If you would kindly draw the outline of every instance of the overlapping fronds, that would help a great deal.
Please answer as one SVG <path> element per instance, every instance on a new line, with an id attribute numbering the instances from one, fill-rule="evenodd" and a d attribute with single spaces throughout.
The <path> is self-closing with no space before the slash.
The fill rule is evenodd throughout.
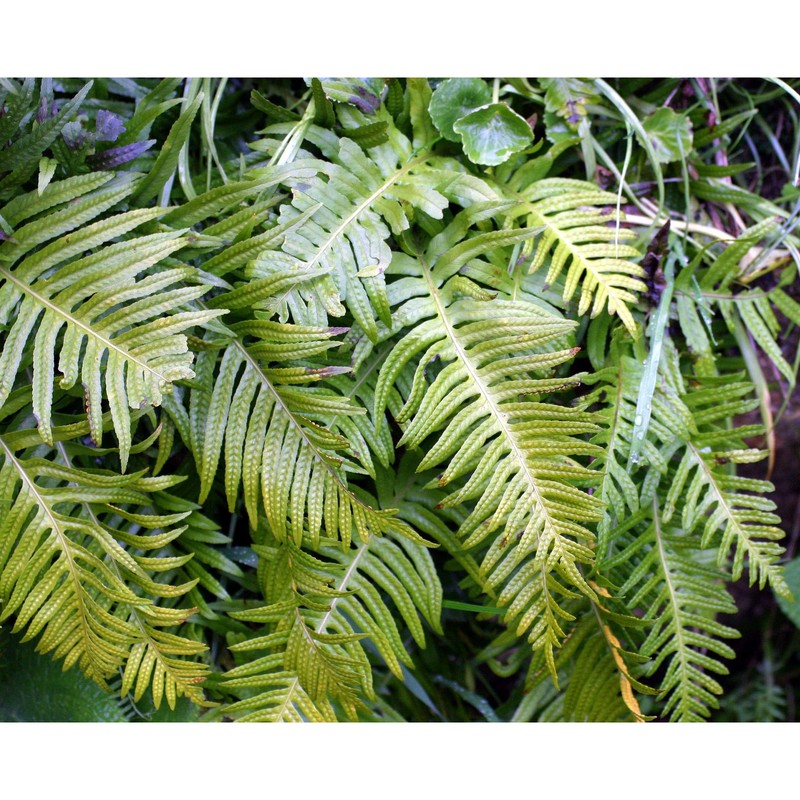
<path id="1" fill-rule="evenodd" d="M 201 480 L 200 500 L 208 496 L 224 446 L 225 458 L 225 486 L 230 509 L 235 506 L 241 484 L 244 488 L 244 503 L 253 528 L 257 524 L 260 497 L 268 523 L 280 542 L 291 536 L 298 545 L 302 542 L 305 526 L 312 541 L 318 541 L 324 524 L 327 537 L 340 538 L 347 547 L 354 526 L 363 540 L 391 529 L 415 538 L 412 529 L 395 519 L 393 510 L 377 509 L 359 499 L 348 487 L 347 474 L 365 472 L 347 453 L 348 441 L 333 425 L 338 420 L 364 412 L 346 396 L 328 388 L 307 386 L 350 370 L 348 366 L 318 366 L 310 360 L 338 344 L 331 339 L 346 329 L 293 325 L 261 317 L 235 323 L 230 327 L 237 338 L 226 347 L 216 370 L 217 352 L 209 349 L 198 357 L 198 383 L 204 388 L 193 391 L 189 411 L 190 440 Z M 247 300 L 247 295 L 240 297 L 237 290 L 214 299 L 215 304 L 238 310 Z M 265 279 L 273 294 L 280 286 L 298 282 L 292 274 Z"/>
<path id="2" fill-rule="evenodd" d="M 745 230 L 699 273 L 693 287 L 685 293 L 709 317 L 718 310 L 730 331 L 737 339 L 741 347 L 746 347 L 748 338 L 761 349 L 792 387 L 796 383 L 795 369 L 786 359 L 781 347 L 781 325 L 776 316 L 776 309 L 796 324 L 800 318 L 800 307 L 794 299 L 785 292 L 778 281 L 766 291 L 762 287 L 753 288 L 751 284 L 765 273 L 771 271 L 786 261 L 785 256 L 775 253 L 779 227 L 774 218 L 768 218 Z M 698 352 L 709 352 L 708 334 L 691 313 L 684 313 L 681 318 L 682 325 Z"/>
<path id="3" fill-rule="evenodd" d="M 92 437 L 97 444 L 101 443 L 103 399 L 109 405 L 124 471 L 131 446 L 130 411 L 145 404 L 159 405 L 174 381 L 193 377 L 191 354 L 183 331 L 219 315 L 221 311 L 197 310 L 169 312 L 201 297 L 207 286 L 186 284 L 193 278 L 193 269 L 183 266 L 136 278 L 185 244 L 177 233 L 159 233 L 108 244 L 162 213 L 160 209 L 144 209 L 118 213 L 91 224 L 84 224 L 125 198 L 137 184 L 128 175 L 115 178 L 105 174 L 90 180 L 70 180 L 68 186 L 51 184 L 46 201 L 63 207 L 16 229 L 14 238 L 0 248 L 5 263 L 0 266 L 0 324 L 11 322 L 0 358 L 0 402 L 6 402 L 32 338 L 33 406 L 43 441 L 52 444 L 51 420 L 57 352 L 61 389 L 69 389 L 81 380 Z M 43 196 L 22 196 L 11 210 L 16 221 L 44 208 Z M 36 245 L 51 241 L 46 247 L 29 253 Z M 100 188 L 86 194 L 100 180 Z"/>
<path id="4" fill-rule="evenodd" d="M 751 587 L 789 595 L 782 573 L 782 533 L 767 481 L 742 476 L 744 467 L 770 453 L 767 475 L 774 474 L 776 447 L 777 393 L 796 385 L 798 173 L 784 147 L 793 115 L 782 108 L 766 154 L 750 135 L 756 124 L 743 87 L 735 101 L 705 81 L 401 79 L 195 80 L 0 80 L 0 624 L 123 696 L 131 709 L 149 692 L 156 707 L 222 702 L 207 718 L 262 720 L 405 719 L 704 720 L 717 706 L 734 635 L 729 585 L 747 574 Z M 747 175 L 757 155 L 773 165 L 756 180 Z M 766 693 L 763 714 L 779 712 L 781 693 Z M 765 426 L 742 420 L 759 406 Z M 747 144 L 748 164 L 729 162 Z M 769 175 L 769 199 L 757 187 Z"/>
<path id="5" fill-rule="evenodd" d="M 625 651 L 613 631 L 609 617 L 626 625 L 641 625 L 641 621 L 636 618 L 610 614 L 600 600 L 592 604 L 592 613 L 584 615 L 572 633 L 565 650 L 574 652 L 574 659 L 564 695 L 564 721 L 645 721 L 636 693 L 653 694 L 653 690 L 631 676 L 631 666 L 647 660 L 638 653 Z"/>
<path id="6" fill-rule="evenodd" d="M 420 470 L 449 462 L 437 481 L 441 487 L 468 476 L 439 506 L 476 501 L 460 532 L 465 548 L 487 547 L 481 563 L 484 588 L 490 592 L 502 587 L 498 602 L 509 607 L 505 618 L 521 632 L 531 629 L 528 638 L 534 649 L 543 648 L 551 655 L 563 635 L 557 618 L 565 616 L 556 597 L 574 595 L 559 580 L 594 597 L 577 566 L 593 562 L 593 535 L 586 525 L 599 519 L 600 503 L 578 487 L 593 477 L 574 457 L 594 455 L 597 448 L 577 436 L 597 430 L 590 414 L 542 401 L 549 394 L 575 384 L 575 378 L 551 377 L 553 370 L 573 357 L 575 350 L 564 346 L 574 326 L 530 303 L 495 298 L 472 282 L 452 273 L 466 260 L 504 240 L 511 244 L 531 234 L 523 230 L 482 234 L 440 254 L 439 247 L 453 232 L 444 230 L 415 261 L 416 276 L 403 279 L 404 303 L 415 306 L 417 321 L 384 361 L 376 390 L 376 412 L 382 412 L 389 389 L 403 371 L 414 370 L 398 420 L 405 430 L 399 444 L 417 448 L 432 434 L 436 434 L 419 466 Z M 429 380 L 427 371 L 435 362 L 438 372 Z"/>
<path id="7" fill-rule="evenodd" d="M 639 412 L 637 407 L 645 369 L 642 360 L 629 355 L 627 347 L 615 343 L 612 347 L 611 366 L 598 370 L 586 378 L 585 383 L 597 387 L 582 400 L 581 407 L 598 408 L 597 417 L 603 428 L 591 439 L 604 451 L 594 463 L 601 477 L 598 493 L 605 506 L 603 517 L 598 527 L 598 568 L 611 547 L 610 531 L 639 509 L 642 503 L 647 504 L 666 476 L 673 456 L 696 432 L 696 421 L 682 399 L 683 384 L 670 370 L 664 370 L 649 396 L 650 416 L 638 464 L 647 471 L 642 481 L 638 481 L 629 460 Z"/>
<path id="8" fill-rule="evenodd" d="M 226 601 L 230 599 L 230 592 L 236 590 L 244 578 L 244 573 L 235 559 L 231 537 L 221 532 L 216 522 L 200 512 L 200 505 L 166 492 L 160 492 L 153 498 L 158 512 L 181 513 L 187 514 L 182 521 L 183 530 L 180 536 L 168 543 L 163 554 L 180 557 L 192 556 L 183 563 L 179 563 L 169 574 L 171 582 L 192 585 L 186 594 L 186 602 L 196 609 L 197 614 L 206 620 L 218 619 L 219 614 L 210 605 L 216 601 Z"/>
<path id="9" fill-rule="evenodd" d="M 266 625 L 259 635 L 230 647 L 236 654 L 267 650 L 267 655 L 243 663 L 226 673 L 225 687 L 231 690 L 246 691 L 251 695 L 228 707 L 242 721 L 261 720 L 278 721 L 335 720 L 337 707 L 353 720 L 361 713 L 369 716 L 369 701 L 374 699 L 371 664 L 365 645 L 368 639 L 395 676 L 402 679 L 402 665 L 413 667 L 397 623 L 399 618 L 420 648 L 426 646 L 422 619 L 440 632 L 441 588 L 427 548 L 392 534 L 365 542 L 357 539 L 345 550 L 333 540 L 321 540 L 313 555 L 300 549 L 292 540 L 253 546 L 260 557 L 266 606 L 231 613 L 237 619 Z"/>
<path id="10" fill-rule="evenodd" d="M 309 288 L 317 290 L 302 297 L 290 296 L 287 300 L 293 316 L 299 323 L 326 324 L 328 315 L 341 316 L 347 308 L 372 341 L 377 338 L 376 317 L 390 325 L 390 310 L 383 276 L 393 256 L 387 241 L 391 233 L 397 235 L 409 228 L 408 214 L 419 208 L 432 218 L 441 218 L 448 199 L 416 174 L 425 168 L 425 158 L 412 158 L 410 141 L 394 130 L 391 143 L 372 148 L 366 152 L 349 137 L 338 138 L 330 132 L 314 127 L 305 133 L 308 141 L 320 147 L 329 160 L 298 159 L 295 164 L 312 166 L 318 173 L 313 177 L 288 178 L 283 184 L 292 192 L 292 203 L 281 206 L 278 223 L 294 229 L 285 237 L 281 250 L 266 251 L 248 277 L 255 278 L 286 270 L 319 270 L 320 275 Z M 305 219 L 301 227 L 292 223 L 299 218 Z"/>
<path id="11" fill-rule="evenodd" d="M 527 665 L 523 698 L 515 712 L 513 719 L 526 718 L 538 708 L 544 719 L 552 721 L 646 721 L 652 718 L 643 713 L 639 700 L 657 692 L 640 680 L 648 659 L 635 650 L 642 637 L 641 630 L 648 628 L 648 622 L 630 614 L 624 605 L 602 586 L 589 581 L 597 596 L 593 600 L 583 596 L 567 601 L 567 608 L 575 620 L 566 624 L 564 642 L 555 653 L 552 666 L 543 650 L 535 651 L 532 658 L 526 658 L 526 649 L 512 630 L 506 630 L 487 646 L 479 656 L 500 677 L 507 678 L 518 673 L 523 665 Z M 555 698 L 549 690 L 556 688 L 558 700 L 544 712 L 543 706 Z M 553 667 L 557 677 L 553 681 Z"/>
<path id="12" fill-rule="evenodd" d="M 24 639 L 38 638 L 37 649 L 63 661 L 65 669 L 75 664 L 102 686 L 124 666 L 126 671 L 125 691 L 138 671 L 137 698 L 152 684 L 154 700 L 159 705 L 163 691 L 172 707 L 179 692 L 202 702 L 202 693 L 197 685 L 207 671 L 205 663 L 173 656 L 194 656 L 206 650 L 205 646 L 159 629 L 183 622 L 193 610 L 160 608 L 153 598 L 178 598 L 189 590 L 194 582 L 177 585 L 158 582 L 156 575 L 188 561 L 192 556 L 168 557 L 149 555 L 180 535 L 183 529 L 175 526 L 186 514 L 150 514 L 151 494 L 177 484 L 179 477 L 147 477 L 141 472 L 122 477 L 105 470 L 78 469 L 53 459 L 19 454 L 0 438 L 0 501 L 3 505 L 0 526 L 0 620 L 13 618 L 13 631 L 25 632 Z"/>

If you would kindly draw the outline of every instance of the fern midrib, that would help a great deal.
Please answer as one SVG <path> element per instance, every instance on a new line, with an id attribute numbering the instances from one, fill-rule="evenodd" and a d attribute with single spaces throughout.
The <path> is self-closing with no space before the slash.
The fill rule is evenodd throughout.
<path id="1" fill-rule="evenodd" d="M 536 210 L 535 204 L 527 204 L 530 211 L 542 225 L 555 234 L 558 242 L 568 250 L 571 259 L 568 271 L 571 271 L 573 263 L 577 260 L 587 272 L 591 273 L 598 286 L 602 286 L 609 296 L 613 296 L 616 302 L 621 303 L 620 290 L 607 280 L 608 275 L 613 277 L 616 273 L 610 273 L 599 271 L 594 268 L 592 259 L 586 258 L 582 255 L 580 245 L 574 245 L 566 232 L 556 226 L 542 213 Z M 583 285 L 580 292 L 584 292 Z"/>
<path id="2" fill-rule="evenodd" d="M 490 387 L 486 385 L 461 344 L 447 316 L 446 309 L 443 303 L 431 271 L 424 258 L 420 257 L 419 262 L 436 307 L 437 313 L 457 355 L 480 394 L 505 440 L 509 443 L 515 458 L 522 468 L 525 478 L 533 493 L 539 506 L 542 510 L 547 529 L 556 540 L 561 539 L 550 513 L 541 496 L 535 477 L 504 416 L 490 393 Z M 543 582 L 547 574 L 543 569 Z"/>
<path id="3" fill-rule="evenodd" d="M 77 573 L 77 568 L 70 549 L 71 541 L 62 528 L 58 519 L 52 511 L 46 499 L 39 491 L 34 481 L 30 479 L 21 463 L 0 435 L 0 445 L 5 453 L 6 457 L 19 474 L 23 483 L 34 497 L 37 504 L 50 522 L 52 530 L 59 540 L 61 551 L 65 557 L 72 582 L 75 587 L 74 594 L 78 608 L 81 623 L 82 635 L 82 641 L 91 643 L 92 639 L 91 632 L 87 619 L 87 613 L 83 597 L 83 586 Z M 93 662 L 90 648 L 84 646 L 84 651 Z M 102 675 L 98 672 L 97 676 L 102 681 Z M 93 664 L 96 671 L 97 665 Z"/>
<path id="4" fill-rule="evenodd" d="M 306 268 L 313 268 L 321 259 L 327 251 L 343 233 L 346 228 L 365 210 L 369 208 L 389 188 L 418 164 L 427 159 L 427 153 L 410 161 L 382 183 L 378 188 L 356 205 L 353 209 L 334 230 L 330 232 L 328 236 L 319 247 L 314 257 L 306 264 Z"/>
<path id="5" fill-rule="evenodd" d="M 544 502 L 533 474 L 505 418 L 490 394 L 488 386 L 482 381 L 476 368 L 470 360 L 446 314 L 445 308 L 433 278 L 432 272 L 424 258 L 420 257 L 419 262 L 441 321 L 457 355 L 461 360 L 500 429 L 501 433 L 509 443 L 516 459 L 523 469 L 525 478 L 532 491 L 535 500 L 542 512 L 544 524 L 553 542 L 553 548 L 563 552 L 561 546 L 561 537 Z M 555 605 L 547 581 L 548 574 L 547 563 L 548 559 L 541 559 L 540 573 L 541 589 L 548 611 Z M 552 631 L 552 626 L 548 623 L 548 631 Z M 493 596 L 490 591 L 486 594 Z"/>
<path id="6" fill-rule="evenodd" d="M 62 309 L 37 292 L 28 284 L 18 279 L 4 267 L 0 266 L 0 277 L 4 277 L 9 281 L 19 287 L 22 292 L 33 298 L 42 306 L 60 316 L 70 324 L 84 331 L 89 336 L 103 343 L 107 350 L 113 350 L 126 360 L 135 364 L 145 371 L 155 376 L 161 381 L 169 383 L 169 378 L 135 356 L 95 330 L 68 312 Z"/>

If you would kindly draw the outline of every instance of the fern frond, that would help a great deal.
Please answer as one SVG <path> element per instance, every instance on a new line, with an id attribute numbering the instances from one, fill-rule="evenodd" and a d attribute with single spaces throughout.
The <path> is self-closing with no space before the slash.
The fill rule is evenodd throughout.
<path id="1" fill-rule="evenodd" d="M 20 457 L 0 438 L 0 501 L 4 506 L 0 531 L 0 620 L 14 619 L 14 631 L 25 631 L 24 640 L 39 637 L 36 649 L 64 662 L 64 670 L 74 664 L 103 687 L 129 660 L 134 673 L 143 654 L 147 651 L 149 668 L 140 672 L 137 697 L 148 687 L 153 665 L 153 699 L 158 703 L 163 688 L 172 707 L 178 692 L 202 701 L 202 694 L 196 685 L 208 670 L 201 662 L 171 659 L 173 655 L 197 655 L 206 647 L 155 628 L 183 622 L 193 611 L 157 608 L 152 597 L 175 598 L 185 594 L 194 584 L 174 585 L 159 583 L 153 576 L 188 560 L 145 555 L 180 535 L 182 528 L 170 528 L 186 514 L 156 515 L 146 513 L 151 494 L 180 482 L 178 477 L 145 478 L 142 472 L 123 477 L 106 471 L 78 469 L 41 457 Z"/>
<path id="2" fill-rule="evenodd" d="M 464 548 L 487 547 L 481 563 L 482 584 L 487 592 L 503 585 L 498 602 L 508 608 L 505 621 L 515 623 L 520 634 L 530 628 L 529 640 L 534 649 L 545 648 L 552 664 L 552 652 L 564 635 L 557 618 L 568 618 L 555 597 L 575 595 L 556 578 L 594 598 L 577 565 L 593 563 L 593 535 L 585 524 L 599 520 L 600 503 L 575 485 L 592 480 L 591 473 L 573 457 L 594 455 L 598 450 L 577 436 L 597 430 L 590 414 L 542 402 L 542 397 L 576 383 L 576 379 L 548 378 L 554 368 L 573 357 L 575 350 L 561 347 L 574 326 L 527 302 L 487 298 L 450 274 L 461 264 L 459 254 L 451 247 L 437 257 L 437 236 L 415 263 L 416 277 L 403 279 L 404 300 L 415 308 L 416 326 L 398 342 L 383 364 L 376 392 L 376 418 L 380 417 L 390 388 L 413 359 L 419 358 L 398 421 L 405 427 L 400 443 L 415 449 L 433 433 L 439 433 L 419 465 L 420 470 L 450 462 L 437 481 L 442 487 L 465 475 L 468 479 L 440 504 L 445 507 L 476 501 L 460 532 Z M 442 366 L 429 386 L 426 370 L 434 360 Z M 526 230 L 504 232 L 510 243 L 531 234 Z M 464 242 L 473 258 L 479 237 Z M 493 236 L 482 246 L 495 247 L 500 237 Z"/>
<path id="3" fill-rule="evenodd" d="M 616 196 L 600 190 L 592 184 L 570 179 L 550 178 L 537 181 L 519 193 L 527 201 L 528 221 L 529 226 L 542 226 L 544 230 L 532 253 L 529 271 L 536 272 L 550 258 L 546 281 L 548 285 L 554 283 L 566 268 L 563 299 L 568 302 L 580 287 L 579 315 L 590 314 L 593 318 L 603 309 L 619 316 L 632 337 L 638 336 L 638 327 L 629 308 L 636 302 L 636 294 L 646 291 L 643 269 L 631 260 L 642 254 L 626 242 L 635 237 L 632 231 L 620 228 L 615 210 L 604 210 L 603 206 L 616 206 Z"/>
<path id="4" fill-rule="evenodd" d="M 673 478 L 665 503 L 664 522 L 669 522 L 676 506 L 682 506 L 681 523 L 685 531 L 703 530 L 699 546 L 706 548 L 721 534 L 718 552 L 718 564 L 723 566 L 733 548 L 732 579 L 739 580 L 747 561 L 751 585 L 757 582 L 762 589 L 768 582 L 778 594 L 790 596 L 778 562 L 785 549 L 776 542 L 786 535 L 778 526 L 780 518 L 773 512 L 776 504 L 765 495 L 775 489 L 770 482 L 733 475 L 726 465 L 756 462 L 764 458 L 767 453 L 745 446 L 740 430 L 726 428 L 725 424 L 732 416 L 744 413 L 754 406 L 750 383 L 714 381 L 708 388 L 698 388 L 685 397 L 699 425 L 698 433 L 685 444 L 685 450 Z"/>
<path id="5" fill-rule="evenodd" d="M 220 615 L 212 606 L 212 600 L 229 601 L 232 582 L 237 587 L 246 580 L 243 571 L 236 562 L 231 548 L 232 538 L 221 532 L 217 523 L 200 512 L 201 506 L 183 498 L 166 492 L 159 492 L 152 498 L 157 513 L 187 514 L 182 521 L 183 530 L 179 538 L 170 541 L 163 553 L 186 563 L 180 563 L 166 575 L 171 583 L 194 584 L 186 594 L 186 599 L 195 609 L 202 622 L 218 619 Z"/>
<path id="6" fill-rule="evenodd" d="M 138 702 L 149 687 L 156 710 L 160 708 L 161 702 L 165 698 L 170 709 L 175 709 L 178 696 L 184 696 L 196 704 L 202 706 L 214 705 L 206 700 L 201 686 L 210 672 L 208 665 L 193 658 L 205 652 L 208 648 L 202 643 L 161 629 L 165 627 L 172 627 L 185 621 L 192 612 L 167 613 L 165 609 L 154 608 L 135 614 L 135 620 L 141 640 L 133 645 L 122 675 L 121 694 L 122 698 L 132 692 L 134 702 Z"/>
<path id="7" fill-rule="evenodd" d="M 512 630 L 506 630 L 494 639 L 478 656 L 478 661 L 486 663 L 497 676 L 506 679 L 514 678 L 525 669 L 523 700 L 512 718 L 517 721 L 523 713 L 529 720 L 538 709 L 541 721 L 643 721 L 651 719 L 643 714 L 638 699 L 640 695 L 653 695 L 658 693 L 634 677 L 648 659 L 623 646 L 615 631 L 620 631 L 631 643 L 641 638 L 637 631 L 648 626 L 646 622 L 631 614 L 602 586 L 590 581 L 598 599 L 592 600 L 582 596 L 568 602 L 568 609 L 577 621 L 567 624 L 564 639 L 550 666 L 546 652 L 537 649 L 530 658 L 530 651 Z M 553 698 L 545 687 L 561 692 L 560 702 L 543 712 L 540 700 L 532 701 L 525 699 L 532 695 Z M 554 668 L 557 680 L 551 680 Z"/>
<path id="8" fill-rule="evenodd" d="M 124 471 L 131 446 L 130 411 L 145 404 L 159 405 L 174 381 L 193 377 L 192 359 L 183 330 L 208 321 L 225 312 L 213 310 L 189 310 L 169 313 L 203 295 L 208 287 L 181 285 L 194 276 L 191 267 L 181 267 L 156 273 L 137 281 L 137 277 L 186 243 L 177 233 L 154 234 L 111 244 L 107 243 L 160 215 L 161 209 L 126 211 L 61 236 L 46 247 L 18 261 L 20 255 L 34 243 L 45 241 L 55 234 L 76 227 L 87 216 L 94 216 L 132 190 L 130 180 L 113 180 L 66 211 L 61 222 L 57 211 L 41 219 L 49 224 L 30 223 L 17 231 L 9 265 L 0 265 L 0 323 L 15 317 L 6 335 L 0 362 L 0 404 L 9 396 L 24 357 L 30 351 L 33 365 L 33 407 L 43 441 L 52 444 L 51 418 L 57 350 L 61 389 L 69 389 L 80 379 L 83 383 L 92 438 L 98 445 L 102 437 L 102 400 L 108 400 Z M 90 255 L 76 258 L 81 252 L 97 247 Z"/>
<path id="9" fill-rule="evenodd" d="M 315 178 L 291 178 L 284 183 L 292 192 L 292 204 L 282 206 L 278 222 L 285 224 L 321 203 L 306 224 L 287 235 L 281 253 L 267 254 L 249 277 L 258 277 L 282 269 L 323 269 L 326 275 L 315 282 L 319 296 L 306 298 L 309 307 L 295 301 L 290 308 L 296 322 L 325 325 L 327 315 L 341 316 L 345 306 L 372 342 L 378 340 L 378 321 L 391 326 L 384 274 L 394 255 L 387 244 L 390 234 L 398 236 L 410 228 L 416 212 L 438 221 L 450 198 L 462 201 L 496 199 L 496 194 L 484 183 L 450 167 L 447 162 L 422 155 L 414 157 L 410 141 L 396 129 L 389 113 L 382 108 L 378 115 L 387 126 L 389 141 L 364 151 L 356 142 L 312 125 L 306 133 L 307 140 L 321 150 L 327 161 L 300 158 L 296 163 L 314 165 L 318 172 Z M 339 112 L 348 129 L 363 125 L 367 120 L 355 109 L 343 109 Z M 286 132 L 286 126 L 274 126 L 267 131 Z"/>
<path id="10" fill-rule="evenodd" d="M 662 699 L 667 699 L 661 713 L 676 721 L 700 721 L 710 716 L 710 709 L 718 707 L 722 687 L 713 675 L 726 675 L 729 669 L 718 659 L 734 657 L 735 653 L 722 639 L 739 637 L 739 632 L 715 620 L 717 615 L 735 613 L 736 607 L 722 582 L 730 576 L 705 561 L 704 554 L 693 537 L 664 524 L 655 498 L 648 518 L 631 538 L 630 544 L 606 564 L 608 568 L 620 567 L 627 576 L 619 591 L 629 608 L 644 608 L 644 619 L 653 626 L 639 652 L 652 659 L 647 673 L 662 675 L 659 689 Z"/>
<path id="11" fill-rule="evenodd" d="M 291 536 L 299 546 L 306 525 L 312 541 L 318 541 L 323 525 L 329 537 L 339 537 L 348 546 L 354 525 L 362 539 L 391 530 L 416 538 L 411 528 L 395 519 L 394 511 L 374 508 L 357 497 L 348 486 L 347 474 L 365 471 L 345 453 L 350 444 L 333 423 L 363 412 L 349 398 L 330 389 L 311 385 L 350 370 L 340 366 L 316 366 L 310 359 L 338 344 L 330 340 L 344 329 L 294 325 L 261 318 L 234 323 L 231 327 L 237 338 L 225 348 L 215 377 L 216 351 L 202 352 L 197 362 L 199 389 L 191 391 L 189 440 L 201 479 L 201 502 L 210 490 L 224 446 L 225 460 L 225 485 L 229 508 L 234 509 L 240 486 L 244 487 L 244 501 L 252 527 L 257 523 L 260 496 L 269 525 L 280 542 Z M 240 298 L 237 290 L 214 299 L 228 308 L 237 308 Z M 262 297 L 288 278 L 266 279 Z M 243 305 L 257 288 L 250 284 L 244 286 Z M 293 284 L 299 278 L 288 276 Z"/>
<path id="12" fill-rule="evenodd" d="M 401 616 L 419 647 L 426 646 L 421 617 L 438 630 L 441 610 L 441 590 L 427 549 L 403 537 L 389 536 L 356 542 L 343 551 L 333 540 L 322 540 L 315 556 L 300 549 L 292 541 L 254 546 L 263 562 L 266 607 L 231 613 L 237 619 L 271 624 L 258 636 L 230 647 L 236 653 L 267 650 L 270 654 L 234 668 L 226 674 L 225 686 L 230 689 L 270 689 L 235 703 L 227 709 L 233 713 L 246 712 L 241 721 L 269 720 L 273 721 L 328 720 L 337 719 L 336 708 L 353 720 L 374 696 L 371 666 L 362 640 L 369 639 L 396 678 L 402 679 L 402 665 L 413 666 L 395 619 Z"/>

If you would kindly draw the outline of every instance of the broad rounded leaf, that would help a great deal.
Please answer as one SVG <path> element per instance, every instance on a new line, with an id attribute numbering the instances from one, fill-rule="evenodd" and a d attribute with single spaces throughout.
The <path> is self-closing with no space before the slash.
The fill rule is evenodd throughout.
<path id="1" fill-rule="evenodd" d="M 544 115 L 544 120 L 547 140 L 554 144 L 567 141 L 576 144 L 580 141 L 574 129 L 570 126 L 565 118 L 547 111 Z"/>
<path id="2" fill-rule="evenodd" d="M 454 130 L 461 135 L 465 154 L 473 163 L 492 166 L 503 163 L 513 154 L 519 152 L 529 145 L 533 138 L 532 130 L 527 122 L 506 105 L 497 103 L 489 105 L 472 112 L 455 123 Z"/>
<path id="3" fill-rule="evenodd" d="M 443 81 L 433 93 L 429 107 L 429 113 L 438 130 L 445 139 L 456 142 L 460 141 L 461 137 L 454 130 L 454 124 L 473 111 L 491 102 L 491 89 L 483 80 L 476 78 L 454 78 Z"/>
<path id="4" fill-rule="evenodd" d="M 691 123 L 687 116 L 679 114 L 668 108 L 661 108 L 643 121 L 643 127 L 660 163 L 668 163 L 681 160 L 691 152 L 692 146 L 692 132 Z"/>

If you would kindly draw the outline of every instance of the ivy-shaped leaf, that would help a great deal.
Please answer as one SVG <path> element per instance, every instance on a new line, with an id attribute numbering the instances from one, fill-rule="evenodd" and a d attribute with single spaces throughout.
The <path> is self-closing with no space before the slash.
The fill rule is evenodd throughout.
<path id="1" fill-rule="evenodd" d="M 692 130 L 691 123 L 688 117 L 677 113 L 669 108 L 661 108 L 643 121 L 643 126 L 659 162 L 664 164 L 679 161 L 690 153 L 692 149 Z"/>
<path id="2" fill-rule="evenodd" d="M 476 110 L 457 121 L 453 126 L 455 131 L 461 135 L 465 153 L 472 163 L 490 166 L 501 164 L 514 154 L 523 150 L 532 142 L 533 134 L 529 124 L 505 104 L 495 103 Z"/>

